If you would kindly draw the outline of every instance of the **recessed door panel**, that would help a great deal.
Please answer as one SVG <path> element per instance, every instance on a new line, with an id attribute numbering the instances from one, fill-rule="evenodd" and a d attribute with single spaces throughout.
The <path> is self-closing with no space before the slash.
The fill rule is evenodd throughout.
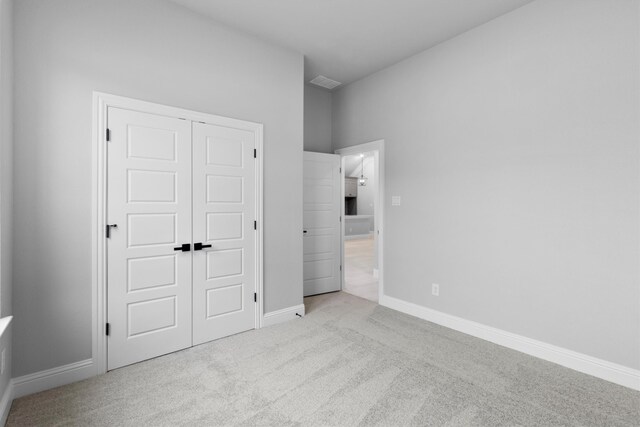
<path id="1" fill-rule="evenodd" d="M 146 203 L 176 203 L 176 189 L 177 177 L 175 172 L 140 170 L 129 170 L 128 177 L 129 184 L 128 193 L 128 202 L 133 203 L 139 202 Z"/>
<path id="2" fill-rule="evenodd" d="M 176 296 L 135 302 L 128 305 L 128 314 L 127 318 L 128 328 L 128 338 L 132 338 L 144 334 L 156 333 L 163 330 L 176 327 L 176 311 L 177 305 Z"/>
<path id="3" fill-rule="evenodd" d="M 128 260 L 127 280 L 129 292 L 133 292 L 158 287 L 175 285 L 177 281 L 176 278 L 176 271 L 177 255 L 166 255 L 150 257 L 132 258 Z"/>
<path id="4" fill-rule="evenodd" d="M 324 279 L 333 277 L 334 271 L 333 266 L 335 259 L 331 258 L 326 259 L 313 261 L 304 261 L 304 280 L 307 281 L 309 280 Z"/>
<path id="5" fill-rule="evenodd" d="M 243 284 L 237 284 L 228 286 L 220 288 L 215 288 L 207 290 L 207 319 L 208 319 L 218 316 L 230 314 L 237 312 L 242 311 L 244 299 L 243 296 Z"/>
<path id="6" fill-rule="evenodd" d="M 201 242 L 212 247 L 194 253 L 193 266 L 193 333 L 194 345 L 251 329 L 255 327 L 255 304 L 254 299 L 256 262 L 254 221 L 256 217 L 255 194 L 255 160 L 253 156 L 256 136 L 254 132 L 210 124 L 193 123 L 193 224 L 194 242 Z"/>
<path id="7" fill-rule="evenodd" d="M 221 166 L 242 167 L 243 163 L 244 142 L 241 134 L 238 137 L 233 139 L 213 136 L 207 138 L 206 142 L 207 156 L 207 165 Z"/>
<path id="8" fill-rule="evenodd" d="M 242 212 L 233 212 L 231 213 L 211 213 L 207 214 L 207 240 L 243 239 L 243 228 L 244 216 Z"/>
<path id="9" fill-rule="evenodd" d="M 107 145 L 108 159 L 108 201 L 107 224 L 118 224 L 111 228 L 107 242 L 108 272 L 108 321 L 110 325 L 110 335 L 108 339 L 108 370 L 185 348 L 191 346 L 192 288 L 191 252 L 178 252 L 173 249 L 183 243 L 191 243 L 191 125 L 188 121 L 114 108 L 108 108 L 108 121 L 111 137 Z"/>
<path id="10" fill-rule="evenodd" d="M 207 203 L 243 203 L 243 176 L 231 176 L 209 175 L 207 178 Z"/>
<path id="11" fill-rule="evenodd" d="M 303 246 L 303 253 L 308 254 L 329 253 L 334 251 L 334 237 L 330 234 L 325 235 L 309 235 L 304 237 Z M 310 232 L 308 230 L 307 234 Z"/>
<path id="12" fill-rule="evenodd" d="M 216 250 L 210 250 L 206 252 L 207 280 L 225 277 L 235 275 L 241 275 L 243 271 L 243 248 L 238 249 Z"/>
<path id="13" fill-rule="evenodd" d="M 173 244 L 177 243 L 177 215 L 173 213 L 160 214 L 156 213 L 148 213 L 146 214 L 131 214 L 127 216 L 128 222 L 127 232 L 128 236 L 128 247 L 133 247 L 159 245 Z"/>
<path id="14" fill-rule="evenodd" d="M 133 125 L 129 125 L 127 138 L 128 158 L 136 158 L 166 161 L 177 161 L 178 134 L 174 131 L 169 129 L 161 129 L 151 128 Z"/>

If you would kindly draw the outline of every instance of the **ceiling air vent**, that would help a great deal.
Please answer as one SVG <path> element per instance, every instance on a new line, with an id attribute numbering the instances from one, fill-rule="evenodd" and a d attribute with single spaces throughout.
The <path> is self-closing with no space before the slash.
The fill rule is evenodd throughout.
<path id="1" fill-rule="evenodd" d="M 330 90 L 342 84 L 339 82 L 331 79 L 321 75 L 317 76 L 317 77 L 310 81 L 311 84 L 314 84 L 319 86 Z"/>

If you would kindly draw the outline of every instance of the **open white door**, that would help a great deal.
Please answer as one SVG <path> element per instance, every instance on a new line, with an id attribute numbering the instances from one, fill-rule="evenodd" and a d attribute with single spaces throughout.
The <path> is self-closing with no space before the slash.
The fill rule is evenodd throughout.
<path id="1" fill-rule="evenodd" d="M 340 263 L 341 259 L 340 240 L 341 203 L 340 168 L 340 155 L 304 152 L 304 192 L 303 196 L 304 204 L 303 222 L 304 278 L 304 296 L 341 290 L 341 284 Z"/>
<path id="2" fill-rule="evenodd" d="M 254 223 L 257 219 L 255 197 L 256 191 L 254 150 L 256 146 L 256 133 L 252 131 L 210 124 L 193 123 L 193 231 L 194 235 L 193 288 L 193 340 L 195 345 L 255 328 L 256 256 L 256 232 Z"/>
<path id="3" fill-rule="evenodd" d="M 108 320 L 109 324 L 108 363 L 109 370 L 191 346 L 191 298 L 192 252 L 173 249 L 191 243 L 191 126 L 189 121 L 109 107 L 108 118 L 110 137 L 108 144 L 108 200 L 107 225 L 108 289 Z"/>

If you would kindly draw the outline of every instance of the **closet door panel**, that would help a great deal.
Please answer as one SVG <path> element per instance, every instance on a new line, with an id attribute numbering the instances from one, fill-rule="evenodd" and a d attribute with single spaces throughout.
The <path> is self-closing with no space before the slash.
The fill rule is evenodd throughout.
<path id="1" fill-rule="evenodd" d="M 254 151 L 256 134 L 250 131 L 212 124 L 193 123 L 193 241 L 209 247 L 194 251 L 193 266 L 193 331 L 194 345 L 255 328 L 255 304 L 254 300 L 256 263 L 254 221 L 256 217 L 255 194 L 255 166 Z"/>
<path id="2" fill-rule="evenodd" d="M 107 345 L 109 370 L 189 347 L 192 343 L 192 277 L 191 252 L 175 251 L 184 243 L 191 243 L 191 179 L 191 123 L 183 120 L 116 108 L 108 108 L 108 126 L 109 130 L 107 180 L 107 221 L 110 225 L 107 243 L 107 319 L 111 329 Z"/>

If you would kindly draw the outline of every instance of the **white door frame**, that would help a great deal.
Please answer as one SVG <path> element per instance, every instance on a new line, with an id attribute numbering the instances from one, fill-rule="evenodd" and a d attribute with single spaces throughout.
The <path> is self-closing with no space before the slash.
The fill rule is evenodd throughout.
<path id="1" fill-rule="evenodd" d="M 93 92 L 92 167 L 92 360 L 96 375 L 107 372 L 107 337 L 105 333 L 107 294 L 107 269 L 105 228 L 107 207 L 106 198 L 107 178 L 106 149 L 107 111 L 109 107 L 119 108 L 211 124 L 246 130 L 255 132 L 257 153 L 255 174 L 256 196 L 255 210 L 257 224 L 256 239 L 256 281 L 257 299 L 255 321 L 255 329 L 262 327 L 264 314 L 263 309 L 263 174 L 263 124 L 256 123 L 203 113 L 99 92 Z"/>
<path id="2" fill-rule="evenodd" d="M 344 162 L 344 157 L 358 154 L 366 152 L 374 152 L 374 169 L 377 173 L 378 191 L 375 197 L 374 206 L 374 232 L 378 232 L 377 239 L 378 267 L 378 301 L 381 301 L 384 294 L 384 209 L 385 202 L 384 195 L 385 184 L 384 163 L 385 154 L 384 145 L 384 140 L 377 140 L 375 141 L 338 149 L 333 152 L 341 156 L 341 165 L 342 169 L 341 178 L 341 214 L 344 218 L 345 207 L 344 188 L 345 171 Z M 344 288 L 345 266 L 344 241 L 345 241 L 345 221 L 343 220 L 341 226 L 341 263 L 342 267 L 341 278 L 342 288 Z"/>

